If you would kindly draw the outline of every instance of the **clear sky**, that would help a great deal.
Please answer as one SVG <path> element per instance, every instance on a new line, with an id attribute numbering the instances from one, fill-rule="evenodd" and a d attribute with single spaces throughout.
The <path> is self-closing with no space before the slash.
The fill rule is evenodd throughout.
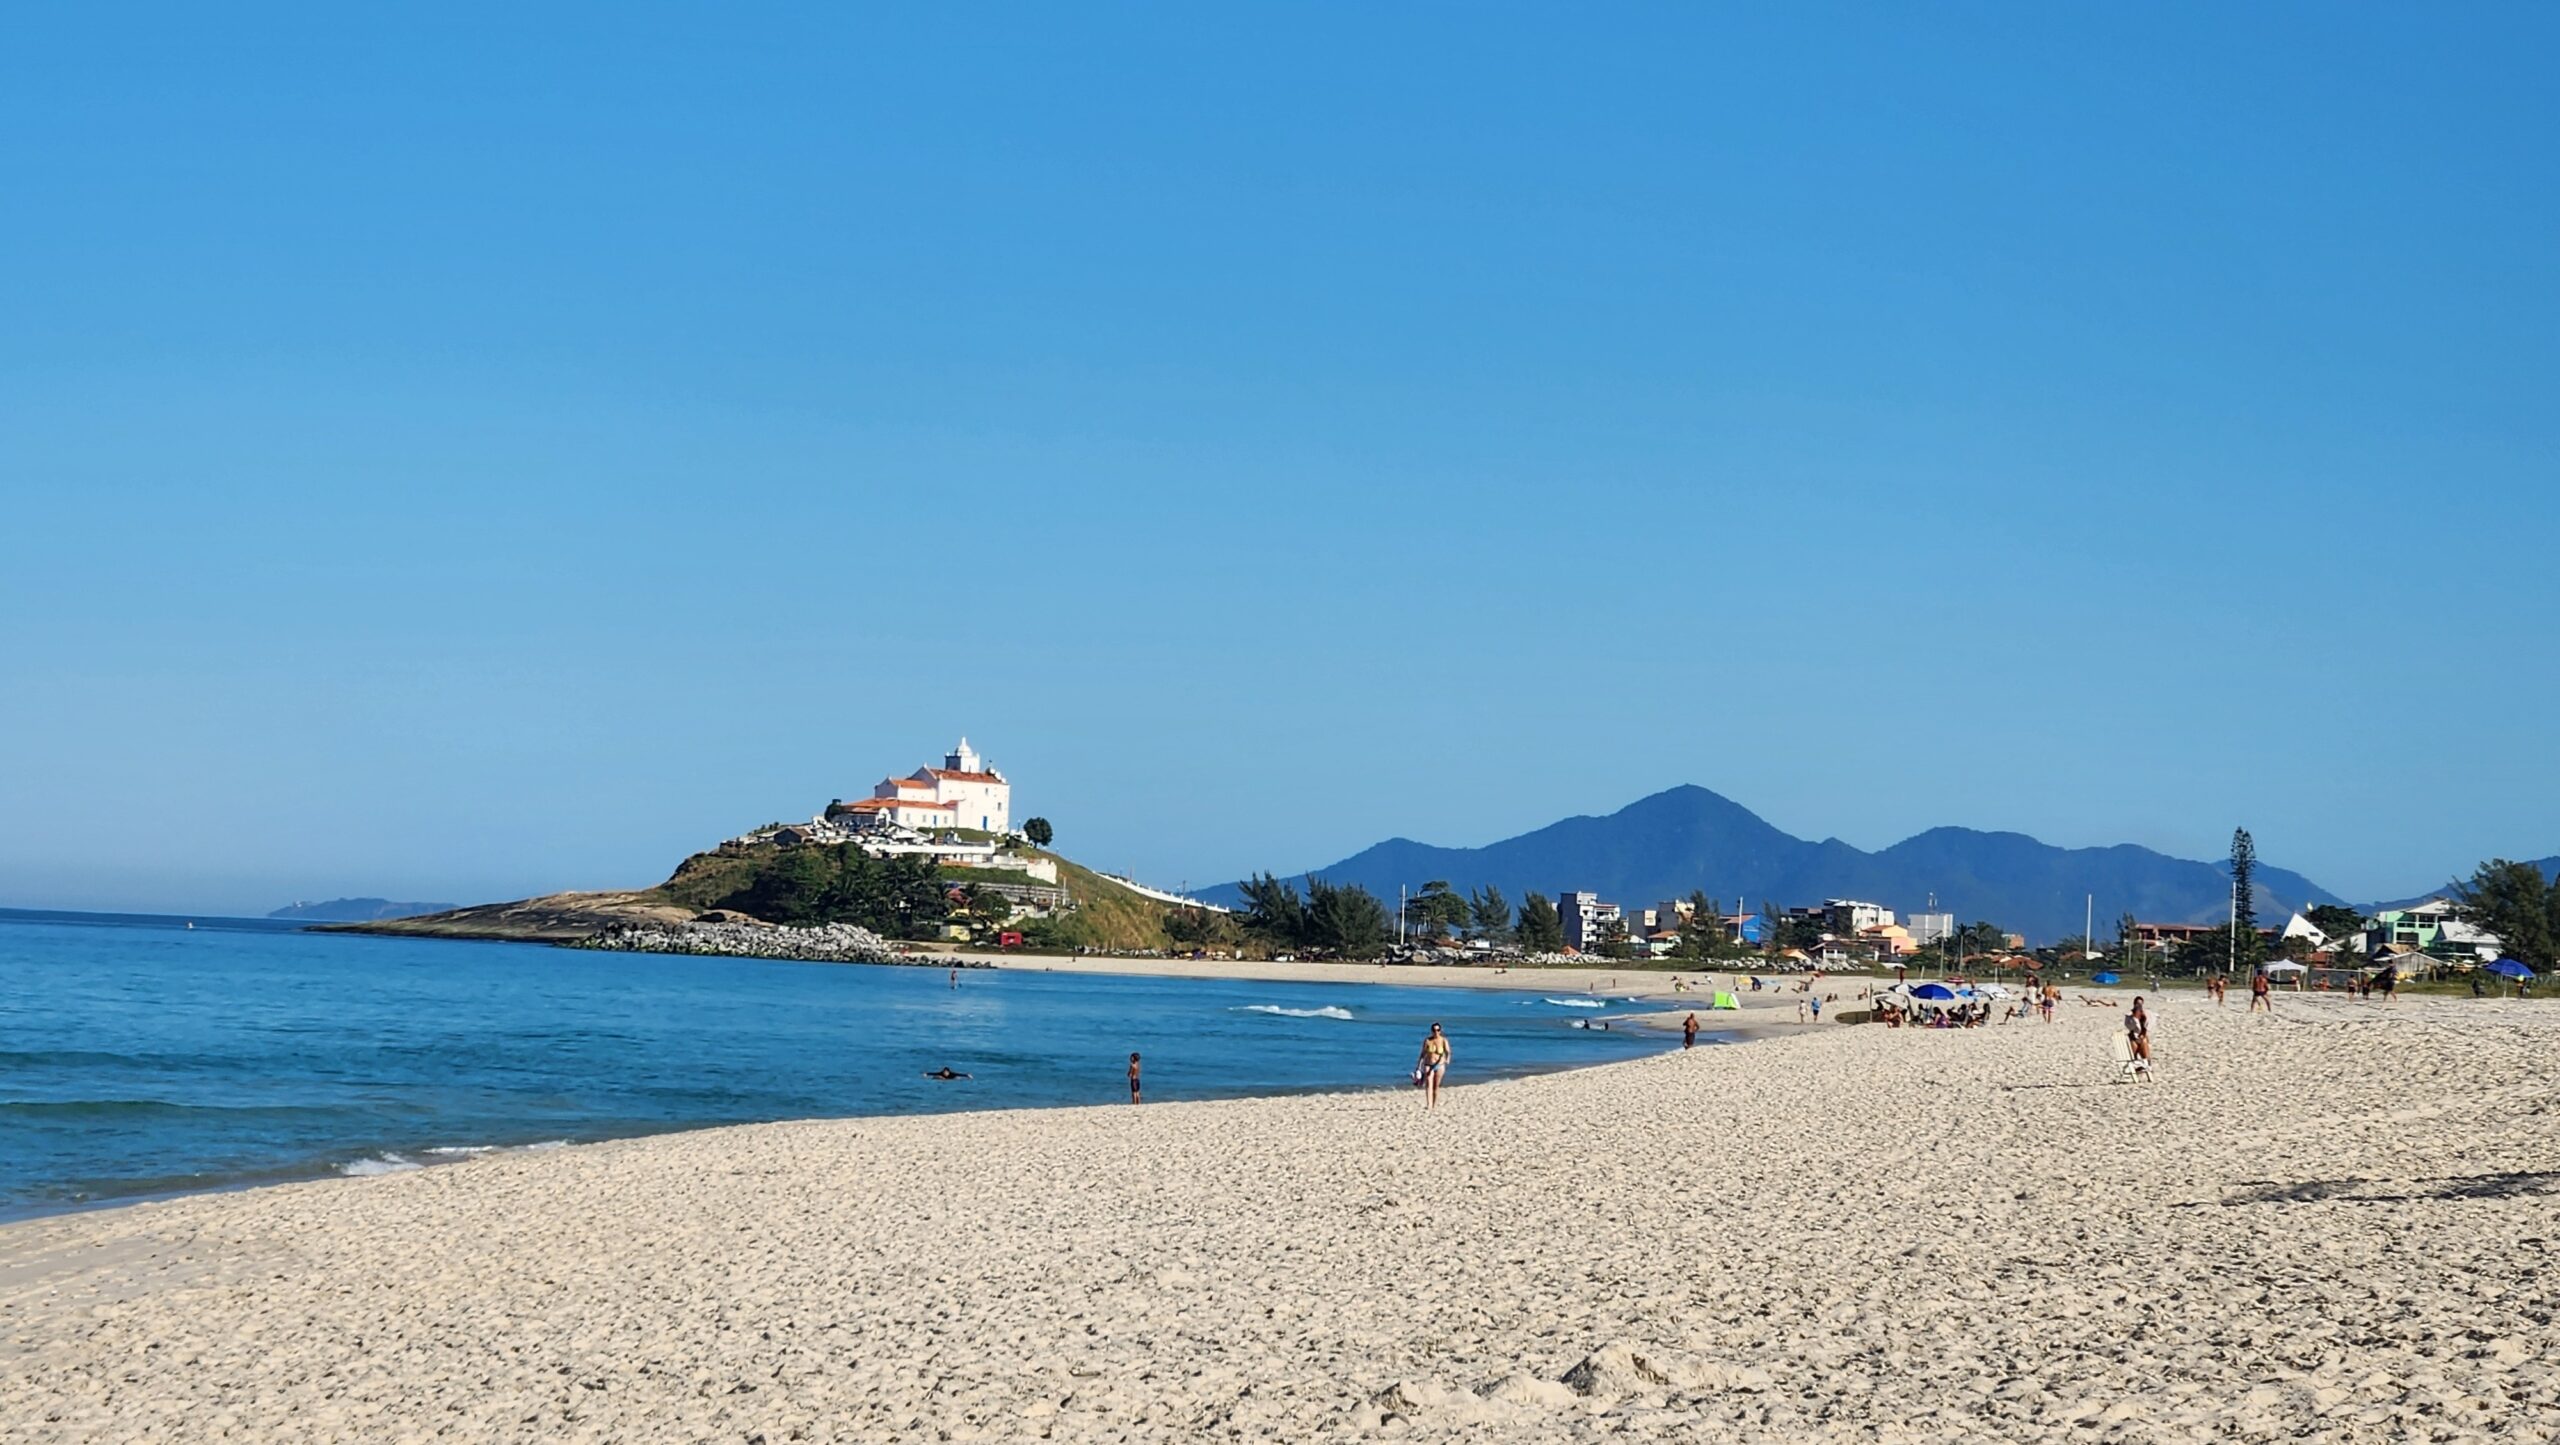
<path id="1" fill-rule="evenodd" d="M 1078 858 L 1171 885 L 1321 864 L 1391 834 L 1466 845 L 1696 781 L 1798 833 L 1875 847 L 1943 822 L 2212 856 L 2246 823 L 2266 859 L 2355 897 L 2415 890 L 2488 856 L 2560 853 L 2552 546 L 2560 512 L 2560 100 L 2550 6 L 1486 6 L 1397 6 L 49 7 L 13 15 L 0 67 L 0 905 L 251 911 L 350 892 L 458 901 L 655 881 L 684 853 L 931 761 L 965 730 Z"/>

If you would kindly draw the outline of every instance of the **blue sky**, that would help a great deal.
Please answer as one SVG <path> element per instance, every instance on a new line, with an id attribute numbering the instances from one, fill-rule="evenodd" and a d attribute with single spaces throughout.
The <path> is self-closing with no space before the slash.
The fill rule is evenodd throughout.
<path id="1" fill-rule="evenodd" d="M 250 910 L 346 892 L 463 900 L 655 881 L 683 853 L 926 762 L 966 730 L 1082 859 L 1171 884 L 1319 864 L 1392 834 L 1467 845 L 1697 781 L 1799 833 L 1875 847 L 1941 822 L 2210 856 L 2244 823 L 2267 858 L 2353 896 L 2411 891 L 2486 856 L 2560 853 L 2552 631 L 2560 297 L 2552 10 L 2532 7 L 1506 7 L 544 8 L 454 6 L 424 12 L 99 6 L 16 16 L 0 56 L 0 609 L 0 905 Z"/>

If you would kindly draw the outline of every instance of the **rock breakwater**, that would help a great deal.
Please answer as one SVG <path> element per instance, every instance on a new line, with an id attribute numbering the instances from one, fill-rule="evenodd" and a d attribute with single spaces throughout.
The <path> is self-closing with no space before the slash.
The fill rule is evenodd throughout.
<path id="1" fill-rule="evenodd" d="M 901 953 L 882 936 L 855 925 L 841 923 L 803 927 L 724 922 L 694 922 L 670 924 L 620 924 L 570 942 L 565 946 L 594 950 L 718 956 L 736 956 L 817 962 L 896 963 L 944 964 L 949 961 L 932 956 Z"/>

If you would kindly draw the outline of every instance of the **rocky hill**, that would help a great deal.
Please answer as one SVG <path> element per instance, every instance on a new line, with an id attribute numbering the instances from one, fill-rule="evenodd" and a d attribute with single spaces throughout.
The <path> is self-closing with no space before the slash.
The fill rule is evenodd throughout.
<path id="1" fill-rule="evenodd" d="M 707 912 L 752 916 L 741 900 L 756 893 L 758 882 L 787 864 L 795 848 L 767 845 L 702 852 L 685 859 L 663 883 L 644 890 L 566 893 L 445 910 L 431 914 L 333 925 L 332 930 L 394 935 L 555 942 L 582 941 L 614 928 L 685 923 Z M 1074 906 L 1055 915 L 1049 941 L 1061 946 L 1130 951 L 1169 948 L 1163 925 L 1165 907 L 1055 854 L 1033 853 L 1056 861 L 1059 882 Z M 971 872 L 958 881 L 999 877 Z"/>

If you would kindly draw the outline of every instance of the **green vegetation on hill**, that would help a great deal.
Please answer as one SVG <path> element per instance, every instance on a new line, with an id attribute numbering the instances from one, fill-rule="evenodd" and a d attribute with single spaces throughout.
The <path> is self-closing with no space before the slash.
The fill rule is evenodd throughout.
<path id="1" fill-rule="evenodd" d="M 694 910 L 730 909 L 775 923 L 852 922 L 895 937 L 922 937 L 945 916 L 944 890 L 958 883 L 1030 880 L 991 870 L 942 870 L 920 859 L 870 859 L 848 844 L 835 847 L 763 847 L 705 852 L 686 859 L 666 882 L 637 896 L 642 901 Z M 1168 949 L 1163 905 L 1119 886 L 1065 858 L 1034 852 L 1057 863 L 1059 882 L 1075 906 L 1057 915 L 1034 914 L 1020 921 L 1028 938 L 1039 946 L 1131 951 Z"/>
<path id="2" fill-rule="evenodd" d="M 1165 932 L 1165 905 L 1133 892 L 1055 854 L 1037 853 L 1056 862 L 1060 886 L 1066 889 L 1077 906 L 1057 920 L 1048 938 L 1036 940 L 1061 946 L 1123 951 L 1171 950 L 1175 945 Z"/>

